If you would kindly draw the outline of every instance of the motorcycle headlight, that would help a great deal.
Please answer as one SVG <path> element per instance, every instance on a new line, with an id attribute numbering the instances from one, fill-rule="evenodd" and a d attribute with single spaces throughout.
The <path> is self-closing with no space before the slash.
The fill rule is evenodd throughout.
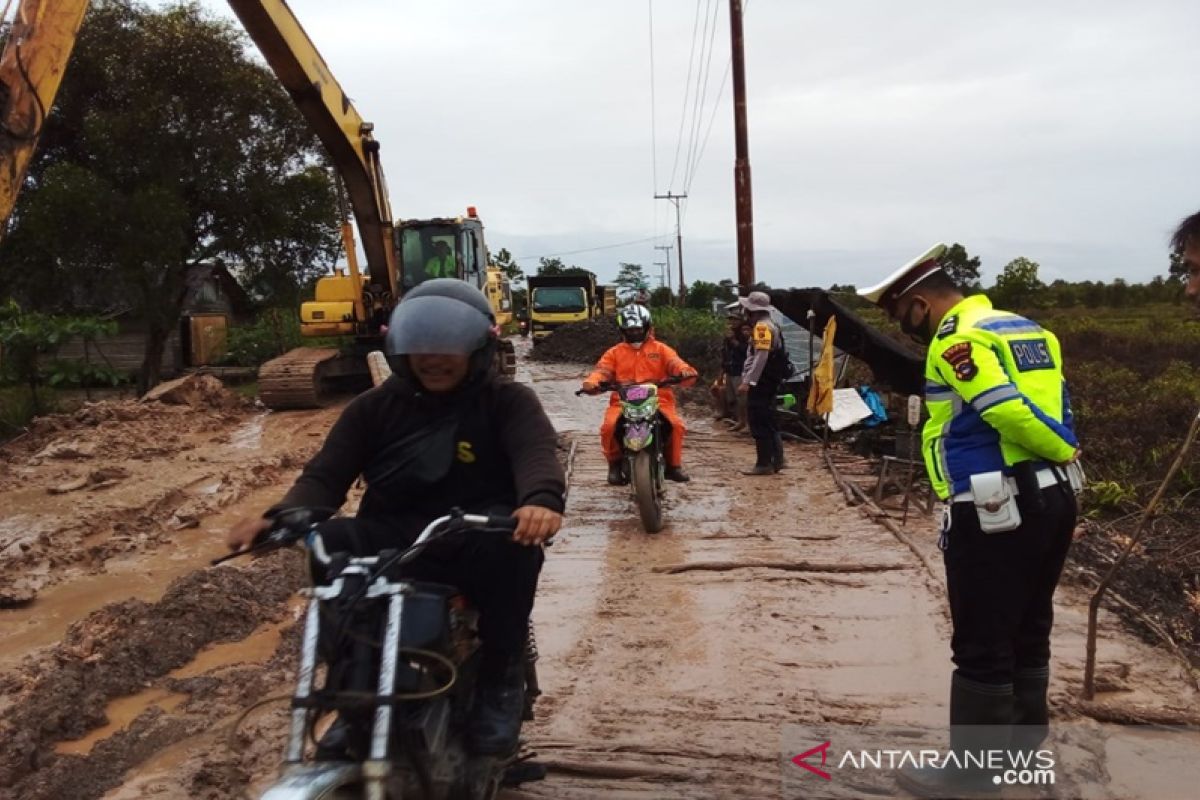
<path id="1" fill-rule="evenodd" d="M 656 410 L 651 404 L 644 404 L 642 405 L 627 405 L 624 410 L 624 414 L 627 419 L 633 421 L 641 421 L 650 419 L 654 414 Z"/>

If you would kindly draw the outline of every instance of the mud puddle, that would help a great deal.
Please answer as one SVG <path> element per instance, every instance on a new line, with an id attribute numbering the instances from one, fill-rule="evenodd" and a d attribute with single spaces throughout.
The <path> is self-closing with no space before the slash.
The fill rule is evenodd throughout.
<path id="1" fill-rule="evenodd" d="M 168 546 L 161 548 L 153 555 L 142 554 L 109 560 L 103 570 L 81 576 L 69 582 L 56 584 L 40 593 L 34 602 L 23 608 L 0 612 L 0 624 L 4 629 L 5 646 L 0 652 L 0 669 L 14 664 L 35 650 L 58 642 L 70 624 L 111 603 L 127 599 L 156 600 L 171 582 L 180 577 L 208 565 L 210 560 L 224 553 L 223 536 L 231 524 L 242 516 L 256 514 L 279 498 L 279 488 L 272 486 L 250 494 L 242 501 L 204 520 L 203 525 L 174 532 Z M 220 482 L 207 481 L 200 489 L 201 493 Z"/>

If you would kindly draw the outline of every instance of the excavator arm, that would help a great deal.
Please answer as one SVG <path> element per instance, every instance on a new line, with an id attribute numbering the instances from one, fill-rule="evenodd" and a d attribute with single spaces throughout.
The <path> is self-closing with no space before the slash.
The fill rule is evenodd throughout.
<path id="1" fill-rule="evenodd" d="M 393 237 L 393 225 L 386 184 L 379 156 L 379 145 L 372 136 L 373 124 L 364 122 L 311 40 L 284 0 L 228 0 L 229 4 L 277 77 L 325 147 L 344 182 L 362 242 L 371 283 L 387 288 L 393 298 L 397 296 L 397 261 Z"/>
<path id="2" fill-rule="evenodd" d="M 18 5 L 3 53 L 0 57 L 0 237 L 5 232 L 47 116 L 60 85 L 89 0 L 23 0 Z"/>

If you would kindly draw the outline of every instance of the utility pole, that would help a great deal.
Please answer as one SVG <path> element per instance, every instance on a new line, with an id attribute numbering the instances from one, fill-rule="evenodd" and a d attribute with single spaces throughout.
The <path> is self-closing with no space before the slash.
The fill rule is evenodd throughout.
<path id="1" fill-rule="evenodd" d="M 674 246 L 672 245 L 668 245 L 660 246 L 656 245 L 655 249 L 661 250 L 665 252 L 665 262 L 655 262 L 656 264 L 660 263 L 664 263 L 665 271 L 663 272 L 662 285 L 670 287 L 669 271 L 670 269 L 670 252 Z"/>
<path id="2" fill-rule="evenodd" d="M 656 194 L 655 199 L 668 199 L 674 204 L 676 213 L 677 253 L 677 257 L 679 268 L 679 305 L 683 307 L 686 297 L 686 284 L 684 278 L 684 274 L 682 250 L 682 243 L 680 221 L 680 213 L 679 200 L 687 198 L 687 194 L 674 194 L 669 191 L 664 195 Z"/>
<path id="3" fill-rule="evenodd" d="M 730 23 L 732 43 L 731 52 L 735 122 L 736 157 L 735 162 L 735 184 L 738 260 L 738 279 L 739 291 L 742 296 L 747 295 L 756 282 L 755 277 L 751 175 L 748 151 L 748 134 L 744 61 L 743 0 L 730 0 Z"/>

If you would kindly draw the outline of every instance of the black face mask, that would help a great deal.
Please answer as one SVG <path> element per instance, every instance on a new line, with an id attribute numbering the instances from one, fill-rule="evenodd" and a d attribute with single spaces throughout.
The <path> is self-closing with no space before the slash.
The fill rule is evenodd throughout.
<path id="1" fill-rule="evenodd" d="M 931 314 L 930 307 L 922 301 L 924 308 L 924 314 L 917 320 L 913 321 L 913 309 L 917 306 L 916 302 L 909 305 L 904 316 L 900 321 L 901 330 L 914 341 L 924 346 L 929 345 L 932 339 L 929 323 Z"/>

